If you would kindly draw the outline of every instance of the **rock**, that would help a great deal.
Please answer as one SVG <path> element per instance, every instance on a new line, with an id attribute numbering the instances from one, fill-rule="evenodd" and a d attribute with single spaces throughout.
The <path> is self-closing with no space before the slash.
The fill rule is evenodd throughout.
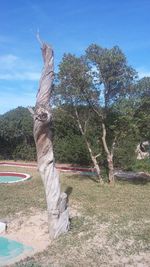
<path id="1" fill-rule="evenodd" d="M 0 222 L 0 234 L 4 232 L 5 232 L 6 228 L 7 228 L 7 224 L 3 222 Z"/>
<path id="2" fill-rule="evenodd" d="M 150 175 L 146 173 L 142 172 L 130 172 L 120 171 L 116 171 L 114 175 L 115 175 L 115 177 L 119 180 L 137 181 L 150 182 Z"/>

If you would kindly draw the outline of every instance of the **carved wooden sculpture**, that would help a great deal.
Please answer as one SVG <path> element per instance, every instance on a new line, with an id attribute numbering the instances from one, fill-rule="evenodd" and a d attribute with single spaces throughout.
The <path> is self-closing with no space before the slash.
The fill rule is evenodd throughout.
<path id="1" fill-rule="evenodd" d="M 44 66 L 40 81 L 39 88 L 36 99 L 36 103 L 34 111 L 30 109 L 33 114 L 34 122 L 34 137 L 36 146 L 37 154 L 38 168 L 44 185 L 46 197 L 48 214 L 48 222 L 50 238 L 52 239 L 58 237 L 62 233 L 68 232 L 69 227 L 69 219 L 68 202 L 66 193 L 60 193 L 60 186 L 59 175 L 55 167 L 52 138 L 52 132 L 51 128 L 52 122 L 52 114 L 50 104 L 50 100 L 52 96 L 52 87 L 54 76 L 54 66 L 53 62 L 54 58 L 53 51 L 51 47 L 48 44 L 40 42 L 41 46 L 42 54 L 44 62 Z"/>

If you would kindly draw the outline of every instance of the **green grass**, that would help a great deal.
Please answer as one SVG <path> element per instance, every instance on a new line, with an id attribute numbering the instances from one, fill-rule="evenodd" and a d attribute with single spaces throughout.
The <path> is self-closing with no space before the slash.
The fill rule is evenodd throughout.
<path id="1" fill-rule="evenodd" d="M 36 255 L 14 266 L 22 266 L 31 267 L 40 266 L 58 266 L 62 267 L 81 266 L 126 266 L 125 264 L 129 264 L 128 266 L 137 266 L 144 263 L 148 267 L 148 254 L 150 250 L 150 203 L 149 199 L 150 193 L 150 184 L 133 184 L 126 182 L 118 182 L 113 186 L 106 184 L 102 186 L 92 180 L 88 177 L 76 175 L 61 174 L 62 191 L 68 189 L 72 191 L 69 197 L 69 205 L 78 212 L 78 216 L 75 216 L 71 221 L 71 228 L 67 235 L 63 235 L 53 242 L 49 248 L 43 252 Z M 0 217 L 3 218 L 12 216 L 21 211 L 25 214 L 31 213 L 31 208 L 37 208 L 42 210 L 46 208 L 43 186 L 40 177 L 36 170 L 22 168 L 6 167 L 0 167 L 1 171 L 8 170 L 31 173 L 32 179 L 21 184 L 9 185 L 0 185 L 0 203 L 4 203 L 0 207 Z"/>
<path id="2" fill-rule="evenodd" d="M 21 183 L 11 184 L 1 184 L 0 187 L 0 203 L 3 203 L 3 205 L 0 205 L 0 218 L 4 218 L 14 214 L 21 211 L 24 213 L 30 212 L 30 208 L 32 207 L 44 209 L 46 208 L 43 185 L 39 175 L 36 170 L 33 169 L 33 170 L 25 168 L 8 167 L 4 167 L 0 166 L 0 171 L 15 171 L 20 172 L 27 173 L 31 174 L 32 178 L 32 179 Z"/>

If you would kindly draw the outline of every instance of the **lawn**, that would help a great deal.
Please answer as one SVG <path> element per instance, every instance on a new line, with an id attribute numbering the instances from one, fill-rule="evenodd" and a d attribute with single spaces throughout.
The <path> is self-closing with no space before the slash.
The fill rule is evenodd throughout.
<path id="1" fill-rule="evenodd" d="M 71 220 L 71 228 L 68 234 L 61 236 L 50 245 L 47 250 L 41 253 L 35 254 L 35 256 L 15 265 L 16 266 L 48 266 L 57 267 L 86 266 L 112 266 L 116 267 L 131 266 L 149 266 L 150 258 L 150 203 L 149 199 L 150 193 L 150 184 L 137 184 L 126 182 L 118 182 L 113 186 L 106 184 L 101 186 L 89 177 L 84 176 L 67 174 L 63 173 L 61 177 L 62 190 L 66 190 L 70 192 L 69 199 L 70 206 L 75 215 Z M 20 212 L 24 215 L 29 215 L 32 211 L 31 207 L 43 211 L 46 207 L 43 186 L 38 172 L 34 169 L 10 167 L 4 167 L 0 166 L 0 171 L 11 171 L 26 172 L 32 174 L 32 179 L 21 184 L 7 185 L 0 185 L 0 218 L 8 220 L 14 218 L 16 213 Z"/>

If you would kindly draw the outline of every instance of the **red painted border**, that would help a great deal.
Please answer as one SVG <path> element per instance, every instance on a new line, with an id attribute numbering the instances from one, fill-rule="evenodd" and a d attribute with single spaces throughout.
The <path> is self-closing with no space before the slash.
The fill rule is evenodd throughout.
<path id="1" fill-rule="evenodd" d="M 0 182 L 0 184 L 9 184 L 21 182 L 25 181 L 31 178 L 31 175 L 30 175 L 26 173 L 15 172 L 9 171 L 5 172 L 7 171 L 1 171 L 0 173 L 0 177 L 2 176 L 4 177 L 11 176 L 13 177 L 14 176 L 19 178 L 15 181 L 8 181 Z"/>
<path id="2" fill-rule="evenodd" d="M 8 172 L 0 172 L 0 176 L 16 176 L 20 178 L 26 178 L 26 175 L 24 174 L 16 173 L 12 172 L 14 173 Z"/>
<path id="3" fill-rule="evenodd" d="M 60 166 L 56 164 L 56 168 L 63 171 L 75 171 L 79 172 L 77 171 L 82 172 L 95 172 L 94 168 L 90 168 L 76 167 L 66 167 Z M 4 165 L 8 166 L 6 165 L 13 166 L 28 167 L 32 167 L 36 168 L 37 166 L 37 164 L 25 163 L 8 162 L 7 162 L 0 162 L 0 165 Z"/>
<path id="4" fill-rule="evenodd" d="M 7 165 L 18 166 L 22 166 L 27 167 L 25 166 L 29 167 L 27 166 L 31 167 L 29 166 L 33 167 L 37 167 L 37 164 L 23 163 L 9 162 L 0 162 L 0 165 Z"/>

